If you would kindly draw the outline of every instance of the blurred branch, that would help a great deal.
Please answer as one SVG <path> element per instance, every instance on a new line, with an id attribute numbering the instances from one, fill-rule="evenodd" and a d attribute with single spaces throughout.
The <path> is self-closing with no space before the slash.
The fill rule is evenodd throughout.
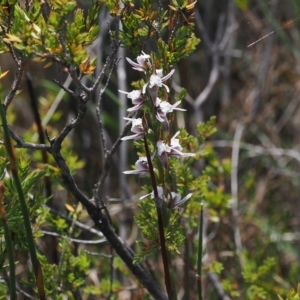
<path id="1" fill-rule="evenodd" d="M 205 252 L 205 256 L 204 254 L 203 259 L 202 266 L 205 262 L 209 262 L 210 256 L 209 249 L 207 246 L 207 244 L 212 235 L 208 236 L 207 237 L 208 223 L 209 222 L 207 213 L 204 209 L 203 212 L 203 234 L 202 238 L 203 242 L 202 241 L 203 252 Z M 222 286 L 220 279 L 218 275 L 208 270 L 207 275 L 208 279 L 210 280 L 213 286 L 217 292 L 219 297 L 223 300 L 231 300 L 231 299 L 225 292 Z"/>
<path id="2" fill-rule="evenodd" d="M 122 132 L 118 138 L 115 142 L 110 150 L 107 150 L 106 154 L 105 155 L 105 162 L 100 179 L 97 184 L 96 187 L 96 192 L 99 197 L 101 196 L 104 182 L 109 172 L 112 158 L 113 153 L 114 154 L 121 143 L 122 141 L 121 139 L 127 134 L 132 124 L 130 121 L 128 122 L 127 122 Z"/>
<path id="3" fill-rule="evenodd" d="M 105 238 L 97 240 L 84 240 L 72 238 L 68 237 L 68 240 L 71 242 L 85 244 L 98 244 L 107 243 L 107 240 Z M 48 235 L 57 237 L 62 238 L 64 237 L 55 232 L 46 231 L 44 230 L 40 230 L 44 235 Z"/>
<path id="4" fill-rule="evenodd" d="M 300 152 L 293 150 L 278 148 L 266 148 L 259 146 L 247 143 L 240 143 L 239 146 L 242 149 L 246 150 L 250 152 L 250 157 L 254 157 L 260 155 L 284 156 L 287 156 L 297 160 L 300 164 Z M 209 143 L 215 147 L 233 147 L 234 143 L 230 141 L 224 141 L 220 140 L 222 141 L 215 141 Z"/>
<path id="5" fill-rule="evenodd" d="M 197 97 L 194 102 L 194 107 L 199 107 L 207 100 L 215 85 L 219 77 L 219 57 L 218 53 L 214 53 L 212 57 L 212 67 L 210 73 L 209 79 L 207 84 L 203 90 Z"/>
<path id="6" fill-rule="evenodd" d="M 127 163 L 127 155 L 128 157 L 127 144 L 125 143 L 120 144 L 119 157 L 120 158 L 118 167 L 119 169 L 120 185 L 121 191 L 122 189 L 121 197 L 124 201 L 128 194 L 127 189 L 127 177 L 121 172 L 125 170 Z M 127 91 L 127 86 L 126 82 L 127 78 L 126 74 L 125 57 L 125 49 L 120 47 L 118 54 L 121 58 L 117 66 L 118 85 L 118 89 L 123 91 Z M 126 123 L 125 119 L 127 112 L 127 95 L 119 92 L 118 97 L 120 101 L 119 110 L 119 120 L 120 128 L 124 128 Z M 121 228 L 125 228 L 123 225 Z M 125 236 L 122 237 L 125 238 Z"/>
<path id="7" fill-rule="evenodd" d="M 109 68 L 115 64 L 115 57 L 120 45 L 120 42 L 118 41 L 115 46 L 112 50 L 111 54 L 107 57 L 106 61 L 102 69 L 102 70 L 91 88 L 89 90 L 93 93 L 95 92 L 98 86 L 102 81 L 105 75 L 106 69 Z"/>
<path id="8" fill-rule="evenodd" d="M 97 120 L 99 124 L 99 128 L 102 145 L 104 156 L 104 161 L 107 150 L 106 139 L 105 137 L 104 128 L 102 120 L 101 113 L 102 97 L 109 83 L 114 67 L 118 62 L 119 60 L 118 61 L 114 61 L 113 65 L 111 67 L 106 83 L 103 88 L 100 89 L 97 103 L 96 110 Z"/>
<path id="9" fill-rule="evenodd" d="M 119 183 L 120 188 L 121 192 L 120 196 L 122 201 L 122 206 L 125 210 L 125 203 L 128 198 L 128 190 L 127 177 L 123 173 L 127 165 L 128 159 L 128 150 L 127 143 L 121 143 L 118 153 L 118 158 L 119 158 L 117 166 Z M 125 48 L 120 47 L 118 51 L 118 55 L 119 61 L 116 68 L 117 74 L 117 82 L 118 90 L 127 91 L 127 81 L 126 66 L 125 62 L 126 52 Z M 118 92 L 119 103 L 118 108 L 118 118 L 119 130 L 125 127 L 126 123 L 124 119 L 127 114 L 127 95 L 123 93 Z M 119 221 L 119 236 L 125 241 L 128 235 L 128 231 L 125 218 L 121 218 Z M 113 294 L 114 269 L 113 267 L 114 263 L 113 259 L 113 255 L 111 255 L 110 266 L 111 273 L 110 276 L 110 292 L 108 298 Z M 118 29 L 117 34 L 119 34 L 119 30 L 123 29 L 121 20 L 118 18 L 118 22 L 117 27 Z M 124 276 L 121 277 L 121 282 L 124 282 Z M 120 3 L 120 8 L 124 6 L 124 4 Z"/>
<path id="10" fill-rule="evenodd" d="M 200 32 L 206 47 L 208 51 L 212 56 L 212 67 L 210 73 L 209 79 L 207 84 L 203 91 L 198 95 L 194 102 L 193 107 L 199 107 L 206 101 L 219 77 L 219 53 L 217 44 L 219 41 L 212 43 L 209 37 L 205 28 L 200 14 L 198 10 L 195 10 L 195 22 Z M 221 26 L 224 26 L 224 16 L 222 15 L 219 19 L 217 31 L 218 35 L 217 39 L 220 38 L 221 33 Z"/>
<path id="11" fill-rule="evenodd" d="M 214 46 L 210 39 L 205 27 L 200 13 L 199 14 L 199 10 L 195 9 L 195 21 L 196 25 L 199 30 L 200 31 L 202 40 L 207 48 L 209 49 L 213 49 Z"/>
<path id="12" fill-rule="evenodd" d="M 272 26 L 273 27 L 273 31 L 266 36 L 270 36 L 272 34 L 276 33 L 282 41 L 286 47 L 294 57 L 299 64 L 300 60 L 300 52 L 298 48 L 293 45 L 293 43 L 280 25 L 279 23 L 274 16 L 272 12 L 267 6 L 265 1 L 258 0 L 255 2 L 257 2 L 261 10 L 265 15 L 268 21 Z M 249 47 L 255 44 L 257 42 L 255 42 L 248 46 Z M 259 40 L 259 41 L 263 39 L 264 37 L 260 39 Z"/>
<path id="13" fill-rule="evenodd" d="M 15 96 L 20 86 L 20 85 L 24 70 L 24 64 L 21 58 L 17 58 L 14 54 L 14 52 L 15 51 L 11 50 L 11 54 L 12 54 L 15 60 L 17 65 L 17 69 L 13 83 L 11 88 L 9 92 L 5 98 L 4 103 L 4 107 L 5 111 L 6 111 L 9 105 Z"/>
<path id="14" fill-rule="evenodd" d="M 231 97 L 230 78 L 231 63 L 234 49 L 235 40 L 233 32 L 237 29 L 235 14 L 235 4 L 234 0 L 228 0 L 228 6 L 227 21 L 228 25 L 226 29 L 222 40 L 218 48 L 223 49 L 224 57 L 223 67 L 222 69 L 223 83 L 221 99 L 222 104 L 225 104 L 229 102 Z"/>
<path id="15" fill-rule="evenodd" d="M 68 123 L 58 135 L 57 137 L 52 140 L 48 140 L 51 144 L 51 148 L 55 149 L 56 150 L 60 149 L 62 143 L 69 133 L 75 128 L 82 123 L 83 120 L 86 114 L 87 108 L 87 103 L 90 98 L 85 98 L 85 95 L 80 94 L 77 98 L 78 102 L 78 112 L 77 116 L 75 120 L 73 119 Z"/>
<path id="16" fill-rule="evenodd" d="M 249 116 L 250 120 L 254 120 L 253 119 L 257 112 L 259 108 L 259 105 L 261 101 L 262 94 L 265 89 L 265 83 L 269 68 L 270 60 L 272 52 L 274 37 L 274 35 L 270 35 L 266 41 L 266 45 L 259 74 L 258 75 L 256 89 L 256 97 L 255 97 L 253 106 Z M 277 10 L 278 6 L 278 0 L 274 0 L 273 2 L 272 0 L 272 7 L 271 11 L 272 15 L 276 15 Z M 267 31 L 271 31 L 271 25 L 269 25 Z"/>
<path id="17" fill-rule="evenodd" d="M 103 236 L 102 232 L 99 231 L 78 221 L 71 218 L 50 207 L 46 206 L 50 211 L 51 213 L 60 217 L 66 220 L 71 223 L 71 222 L 75 222 L 74 223 L 77 227 L 94 234 L 100 237 L 104 237 Z"/>
<path id="18" fill-rule="evenodd" d="M 232 5 L 228 5 L 226 27 L 225 24 L 225 15 L 223 12 L 219 17 L 215 40 L 213 43 L 210 39 L 206 29 L 202 20 L 202 18 L 198 10 L 195 10 L 195 23 L 201 34 L 202 39 L 208 52 L 208 55 L 212 55 L 212 64 L 210 73 L 207 85 L 200 94 L 196 98 L 193 105 L 195 108 L 199 108 L 208 98 L 212 91 L 219 77 L 220 71 L 221 70 L 220 63 L 220 56 L 224 56 L 226 57 L 232 54 L 227 52 L 223 53 L 226 46 L 229 42 L 231 38 L 232 33 L 235 28 L 234 22 Z M 229 71 L 230 64 L 228 64 L 228 58 L 226 66 Z"/>
<path id="19" fill-rule="evenodd" d="M 82 250 L 88 254 L 95 256 L 105 257 L 106 258 L 111 259 L 112 257 L 112 255 L 109 255 L 102 253 L 95 252 L 86 250 L 87 249 Z"/>
<path id="20" fill-rule="evenodd" d="M 279 119 L 276 124 L 275 131 L 278 134 L 285 125 L 292 117 L 293 115 L 297 110 L 296 111 L 298 104 L 299 106 L 299 100 L 298 96 L 299 90 L 296 90 L 295 94 L 293 95 L 291 100 L 287 106 L 284 112 Z"/>
<path id="21" fill-rule="evenodd" d="M 231 298 L 227 295 L 223 289 L 222 285 L 219 278 L 217 274 L 214 273 L 209 271 L 208 273 L 208 277 L 209 279 L 212 283 L 219 296 L 221 300 L 231 300 Z"/>
<path id="22" fill-rule="evenodd" d="M 25 299 L 32 299 L 36 300 L 37 299 L 36 296 L 33 296 L 26 292 L 22 289 L 21 290 L 19 281 L 17 281 L 15 282 L 16 286 L 16 290 L 24 296 L 26 297 Z M 3 279 L 0 280 L 0 284 L 4 284 L 8 286 L 9 286 L 10 282 L 9 277 L 7 273 L 8 272 L 3 272 L 1 277 L 5 279 L 1 280 Z M 14 299 L 24 299 L 24 298 L 19 297 L 17 298 L 10 298 L 11 300 Z"/>
<path id="23" fill-rule="evenodd" d="M 184 88 L 175 83 L 175 81 L 172 81 L 172 86 L 177 93 L 178 93 Z M 185 100 L 191 105 L 195 104 L 194 103 L 194 99 L 186 92 Z"/>
<path id="24" fill-rule="evenodd" d="M 238 255 L 241 254 L 243 248 L 242 245 L 241 237 L 238 222 L 239 213 L 238 206 L 238 172 L 239 156 L 240 144 L 243 131 L 245 127 L 244 123 L 239 122 L 236 127 L 233 142 L 231 161 L 232 162 L 231 181 L 231 195 L 232 201 L 231 206 L 233 218 L 233 222 L 234 240 L 236 248 Z"/>
<path id="25" fill-rule="evenodd" d="M 74 96 L 75 96 L 73 92 L 68 89 L 72 81 L 72 79 L 70 75 L 68 75 L 68 76 L 64 83 L 61 86 L 60 83 L 58 81 L 54 81 L 55 83 L 61 87 L 61 88 L 55 99 L 46 114 L 42 121 L 42 125 L 45 126 L 47 125 L 57 108 L 61 101 L 62 101 L 63 97 L 66 93 L 66 92 Z M 37 137 L 36 133 L 33 137 L 33 141 L 35 141 Z"/>

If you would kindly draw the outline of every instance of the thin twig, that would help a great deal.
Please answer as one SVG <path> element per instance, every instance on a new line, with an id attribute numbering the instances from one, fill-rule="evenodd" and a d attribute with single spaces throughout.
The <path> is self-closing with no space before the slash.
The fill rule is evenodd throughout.
<path id="1" fill-rule="evenodd" d="M 74 224 L 79 228 L 83 230 L 87 231 L 96 235 L 96 236 L 103 237 L 103 233 L 99 231 L 92 227 L 86 225 L 76 220 Z M 60 217 L 68 221 L 69 222 L 73 222 L 73 219 L 52 208 L 47 206 L 51 213 Z"/>
<path id="2" fill-rule="evenodd" d="M 68 237 L 68 240 L 75 243 L 86 244 L 98 244 L 107 243 L 107 240 L 104 238 L 97 240 L 84 240 L 72 238 Z M 65 237 L 55 232 L 46 231 L 44 230 L 40 230 L 43 234 L 57 237 L 61 238 Z"/>
<path id="3" fill-rule="evenodd" d="M 242 143 L 242 141 L 239 145 L 240 148 L 246 150 L 250 152 L 250 157 L 254 157 L 260 155 L 284 156 L 287 156 L 297 160 L 299 163 L 300 161 L 300 152 L 297 151 L 292 149 L 274 148 L 267 148 L 260 146 L 247 143 Z M 215 147 L 233 147 L 234 143 L 230 141 L 225 141 L 220 140 L 222 141 L 213 141 L 209 143 Z"/>
<path id="4" fill-rule="evenodd" d="M 201 34 L 202 40 L 205 44 L 207 48 L 211 49 L 213 48 L 213 44 L 210 39 L 205 27 L 200 13 L 198 9 L 195 9 L 195 23 Z"/>
<path id="5" fill-rule="evenodd" d="M 214 273 L 209 271 L 208 273 L 208 277 L 212 283 L 219 296 L 221 300 L 231 300 L 231 299 L 225 292 L 223 288 L 219 278 L 217 274 Z"/>
<path id="6" fill-rule="evenodd" d="M 213 54 L 212 61 L 212 67 L 207 85 L 206 86 L 204 89 L 198 96 L 194 102 L 194 107 L 199 107 L 207 100 L 213 89 L 219 77 L 219 56 L 217 52 Z"/>
<path id="7" fill-rule="evenodd" d="M 104 183 L 107 176 L 109 172 L 111 163 L 112 155 L 114 154 L 121 143 L 122 141 L 121 139 L 127 134 L 132 124 L 130 121 L 128 122 L 127 122 L 122 132 L 118 138 L 115 142 L 111 149 L 111 150 L 106 152 L 105 162 L 100 179 L 96 186 L 97 192 L 96 190 L 97 195 L 101 196 Z"/>
<path id="8" fill-rule="evenodd" d="M 102 253 L 95 252 L 86 250 L 87 249 L 82 250 L 88 254 L 92 255 L 93 256 L 99 256 L 104 257 L 110 259 L 112 259 L 110 258 L 114 255 L 109 255 Z"/>
<path id="9" fill-rule="evenodd" d="M 75 128 L 81 124 L 86 114 L 87 108 L 87 103 L 89 99 L 85 99 L 83 95 L 78 96 L 78 112 L 77 116 L 75 120 L 73 119 L 67 124 L 55 139 L 51 146 L 54 149 L 58 149 L 60 148 L 62 143 L 69 133 Z"/>
<path id="10" fill-rule="evenodd" d="M 221 14 L 219 18 L 218 23 L 215 40 L 214 42 L 211 41 L 208 34 L 203 22 L 201 15 L 197 9 L 195 12 L 195 23 L 201 34 L 202 39 L 208 52 L 212 57 L 212 65 L 210 73 L 208 82 L 206 86 L 196 99 L 193 105 L 195 108 L 199 108 L 207 100 L 213 89 L 215 85 L 218 80 L 221 68 L 220 65 L 220 57 L 222 54 L 222 52 L 230 39 L 234 28 L 232 22 L 228 21 L 228 25 L 224 27 L 225 19 L 225 15 Z"/>
<path id="11" fill-rule="evenodd" d="M 44 126 L 46 126 L 50 120 L 56 110 L 58 106 L 62 100 L 64 95 L 67 93 L 75 97 L 75 96 L 74 92 L 68 89 L 68 88 L 72 81 L 71 76 L 69 75 L 64 83 L 61 85 L 58 81 L 54 80 L 55 83 L 61 87 L 61 90 L 60 90 L 44 118 L 43 117 L 42 124 Z M 36 136 L 34 134 L 33 140 L 37 139 L 36 138 Z"/>
<path id="12" fill-rule="evenodd" d="M 15 148 L 23 148 L 37 150 L 42 150 L 47 151 L 50 149 L 50 145 L 41 144 L 29 143 L 24 141 L 19 137 L 17 135 L 12 129 L 9 125 L 8 127 L 8 130 L 11 138 L 16 142 Z"/>
<path id="13" fill-rule="evenodd" d="M 101 113 L 102 97 L 104 93 L 107 88 L 110 81 L 111 76 L 115 65 L 118 61 L 114 61 L 112 64 L 112 65 L 105 84 L 103 88 L 100 90 L 98 98 L 96 110 L 97 120 L 98 120 L 100 133 L 103 150 L 104 155 L 104 159 L 105 161 L 105 156 L 107 152 L 107 148 L 105 136 L 104 132 L 104 128 L 102 120 Z"/>
<path id="14" fill-rule="evenodd" d="M 107 57 L 106 62 L 103 67 L 102 70 L 99 75 L 92 87 L 89 89 L 91 92 L 95 92 L 98 86 L 102 81 L 105 75 L 106 69 L 111 67 L 111 66 L 114 62 L 116 54 L 121 43 L 119 41 L 116 45 L 115 49 L 113 49 L 113 50 L 109 56 Z"/>
<path id="15" fill-rule="evenodd" d="M 14 58 L 18 60 L 16 61 L 17 65 L 17 69 L 13 83 L 11 88 L 9 92 L 5 98 L 4 105 L 4 107 L 5 111 L 6 111 L 9 105 L 15 96 L 20 86 L 20 85 L 24 70 L 24 65 L 22 60 L 23 59 L 19 58 L 20 59 Z M 11 53 L 13 53 L 12 51 Z"/>

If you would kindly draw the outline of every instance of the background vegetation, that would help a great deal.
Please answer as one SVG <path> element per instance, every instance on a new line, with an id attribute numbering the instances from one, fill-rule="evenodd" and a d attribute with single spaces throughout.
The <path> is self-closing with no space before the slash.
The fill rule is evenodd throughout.
<path id="1" fill-rule="evenodd" d="M 125 57 L 135 60 L 141 51 L 158 53 L 156 57 L 164 69 L 174 67 L 176 71 L 172 79 L 172 98 L 182 98 L 182 105 L 188 112 L 177 114 L 173 126 L 183 128 L 196 138 L 189 137 L 184 130 L 181 134 L 186 152 L 197 152 L 197 160 L 185 160 L 174 168 L 178 192 L 184 192 L 187 187 L 194 197 L 173 214 L 173 230 L 168 247 L 175 246 L 171 255 L 177 299 L 215 299 L 279 299 L 300 299 L 299 293 L 289 291 L 299 283 L 300 226 L 299 151 L 299 34 L 300 4 L 295 0 L 231 0 L 171 1 L 129 1 L 122 4 L 112 1 L 87 3 L 58 0 L 47 2 L 0 1 L 1 69 L 1 101 L 7 114 L 8 130 L 16 150 L 9 150 L 7 137 L 1 131 L 0 168 L 1 174 L 0 205 L 0 298 L 12 297 L 14 286 L 19 299 L 148 299 L 166 299 L 163 264 L 160 253 L 153 245 L 155 237 L 155 211 L 150 202 L 139 201 L 139 197 L 152 190 L 147 180 L 133 176 L 125 176 L 122 172 L 131 168 L 137 158 L 136 150 L 143 151 L 141 145 L 127 142 L 119 144 L 112 156 L 104 153 L 102 131 L 105 137 L 107 149 L 112 149 L 126 124 L 123 118 L 130 101 L 117 90 L 130 91 L 132 82 L 142 79 L 126 62 Z M 188 28 L 173 40 L 178 41 L 176 58 L 167 60 L 159 56 L 165 50 L 157 46 L 156 24 L 165 21 L 170 39 L 174 28 Z M 79 91 L 85 91 L 89 98 L 84 119 L 81 124 L 69 133 L 63 144 L 51 139 L 60 135 L 81 111 Z M 48 57 L 43 57 L 42 46 L 34 41 L 40 30 L 32 24 L 42 24 L 49 16 L 49 10 L 53 11 L 45 27 Z M 101 77 L 101 82 L 92 96 L 80 84 L 90 87 Z M 101 216 L 97 215 L 93 202 L 100 194 L 101 198 Z M 34 245 L 29 242 L 26 214 L 31 223 Z M 50 145 L 52 141 L 56 152 L 35 146 L 30 143 Z M 60 48 L 61 38 L 70 41 L 68 50 Z M 201 275 L 197 270 L 197 258 L 202 255 Z M 64 157 L 70 172 L 65 172 L 60 155 Z M 132 265 L 133 251 L 141 264 Z M 27 11 L 30 21 L 25 19 L 22 11 Z M 199 234 L 199 219 L 204 235 Z M 27 211 L 20 203 L 23 196 Z M 18 62 L 22 57 L 22 74 Z M 151 28 L 153 34 L 148 33 L 144 28 Z M 58 38 L 52 32 L 61 32 Z"/>

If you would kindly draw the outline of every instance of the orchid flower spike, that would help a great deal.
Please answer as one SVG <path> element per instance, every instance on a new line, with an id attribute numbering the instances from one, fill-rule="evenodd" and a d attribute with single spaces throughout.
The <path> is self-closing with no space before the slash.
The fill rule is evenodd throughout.
<path id="1" fill-rule="evenodd" d="M 136 134 L 133 135 L 124 137 L 120 140 L 127 140 L 131 139 L 138 140 L 144 137 L 145 133 L 141 118 L 124 118 L 124 119 L 129 121 L 132 122 L 132 126 L 131 131 Z"/>

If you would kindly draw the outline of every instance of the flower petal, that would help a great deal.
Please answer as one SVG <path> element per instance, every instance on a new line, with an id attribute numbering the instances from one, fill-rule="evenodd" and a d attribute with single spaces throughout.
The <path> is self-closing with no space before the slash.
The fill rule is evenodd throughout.
<path id="1" fill-rule="evenodd" d="M 137 70 L 138 71 L 144 72 L 145 71 L 143 67 L 137 63 L 136 63 L 129 58 L 126 57 L 126 60 L 132 65 L 133 69 Z"/>
<path id="2" fill-rule="evenodd" d="M 120 90 L 117 91 L 120 93 L 127 94 L 128 96 L 129 92 L 124 91 Z"/>
<path id="3" fill-rule="evenodd" d="M 173 70 L 172 70 L 165 76 L 161 78 L 162 83 L 163 82 L 167 80 L 174 74 L 175 70 L 174 68 Z"/>

